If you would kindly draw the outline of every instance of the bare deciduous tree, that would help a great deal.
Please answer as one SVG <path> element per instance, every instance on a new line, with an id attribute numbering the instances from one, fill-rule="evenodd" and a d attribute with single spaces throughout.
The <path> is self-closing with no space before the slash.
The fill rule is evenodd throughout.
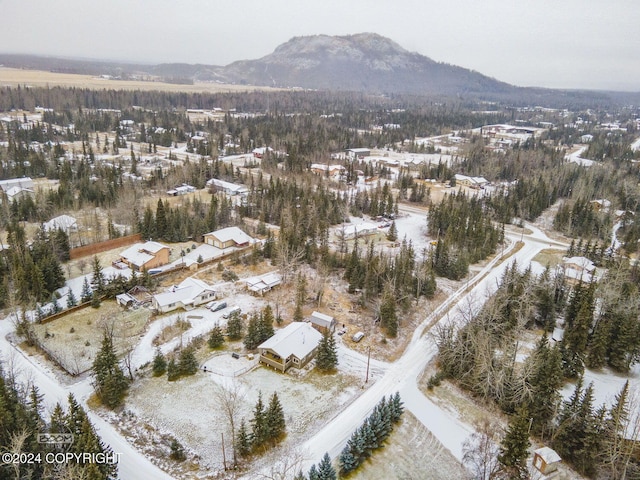
<path id="1" fill-rule="evenodd" d="M 497 442 L 496 433 L 500 431 L 500 427 L 485 419 L 479 426 L 478 430 L 465 440 L 463 447 L 463 456 L 462 460 L 465 465 L 472 473 L 475 480 L 491 480 L 499 478 L 500 466 L 498 459 L 500 448 Z"/>
<path id="2" fill-rule="evenodd" d="M 218 404 L 224 413 L 229 424 L 229 428 L 233 447 L 233 459 L 234 465 L 237 465 L 236 442 L 236 434 L 235 427 L 237 423 L 241 405 L 246 393 L 240 384 L 234 378 L 224 386 L 217 385 L 214 395 Z"/>

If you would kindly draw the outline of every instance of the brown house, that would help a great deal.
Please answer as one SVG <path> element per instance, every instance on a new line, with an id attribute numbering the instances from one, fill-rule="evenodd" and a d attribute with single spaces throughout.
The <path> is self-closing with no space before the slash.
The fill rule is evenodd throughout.
<path id="1" fill-rule="evenodd" d="M 321 334 L 307 323 L 303 322 L 293 322 L 284 328 L 278 331 L 270 338 L 257 347 L 260 355 L 259 362 L 272 367 L 284 373 L 290 367 L 302 368 L 311 360 L 315 357 L 319 342 L 322 338 Z"/>
<path id="2" fill-rule="evenodd" d="M 139 243 L 131 246 L 120 254 L 120 261 L 133 270 L 140 271 L 147 270 L 168 264 L 170 251 L 169 247 L 153 241 L 149 241 L 143 244 Z"/>

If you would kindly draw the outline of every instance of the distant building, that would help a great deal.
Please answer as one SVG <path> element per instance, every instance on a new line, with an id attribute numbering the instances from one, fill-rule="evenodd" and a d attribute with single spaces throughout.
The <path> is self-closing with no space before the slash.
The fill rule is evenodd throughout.
<path id="1" fill-rule="evenodd" d="M 338 164 L 330 165 L 323 164 L 319 164 L 314 163 L 310 167 L 311 172 L 315 174 L 326 175 L 333 177 L 339 176 L 346 170 L 344 166 Z"/>
<path id="2" fill-rule="evenodd" d="M 354 159 L 363 158 L 371 155 L 371 150 L 366 148 L 349 148 L 351 149 L 346 149 L 346 152 L 349 158 Z"/>
<path id="3" fill-rule="evenodd" d="M 205 282 L 191 277 L 186 279 L 178 285 L 171 287 L 168 291 L 159 294 L 153 295 L 152 307 L 160 313 L 166 313 L 181 308 L 185 310 L 190 310 L 202 304 L 207 303 L 215 298 L 215 292 L 214 288 Z"/>
<path id="4" fill-rule="evenodd" d="M 77 220 L 73 217 L 68 215 L 61 215 L 54 218 L 43 224 L 43 229 L 48 232 L 53 231 L 60 229 L 64 231 L 68 235 L 72 232 L 77 232 L 78 230 Z"/>
<path id="5" fill-rule="evenodd" d="M 573 257 L 565 257 L 562 265 L 564 276 L 570 283 L 579 282 L 589 283 L 594 279 L 596 268 L 595 263 L 583 256 L 575 256 Z"/>
<path id="6" fill-rule="evenodd" d="M 196 188 L 193 186 L 186 184 L 182 184 L 182 185 L 175 188 L 167 191 L 167 195 L 174 196 L 186 195 L 186 194 L 195 192 Z"/>
<path id="7" fill-rule="evenodd" d="M 229 227 L 205 234 L 204 235 L 204 243 L 215 246 L 220 249 L 223 249 L 233 247 L 244 247 L 248 246 L 253 242 L 253 238 L 237 227 Z"/>
<path id="8" fill-rule="evenodd" d="M 126 265 L 133 270 L 138 271 L 149 270 L 169 263 L 169 257 L 170 251 L 169 247 L 153 241 L 149 241 L 143 244 L 138 243 L 128 248 L 120 254 L 120 262 Z"/>
<path id="9" fill-rule="evenodd" d="M 338 234 L 344 234 L 344 239 L 351 239 L 357 236 L 359 237 L 373 235 L 378 232 L 377 226 L 374 224 L 366 222 L 361 223 L 345 225 L 337 230 Z"/>
<path id="10" fill-rule="evenodd" d="M 0 191 L 2 192 L 2 196 L 6 201 L 11 202 L 14 200 L 18 200 L 26 196 L 34 196 L 34 185 L 33 180 L 29 177 L 24 177 L 14 179 L 0 180 Z"/>
<path id="11" fill-rule="evenodd" d="M 236 184 L 217 179 L 211 179 L 205 184 L 210 188 L 218 192 L 222 192 L 228 195 L 248 195 L 249 191 L 248 187 L 244 185 Z"/>
<path id="12" fill-rule="evenodd" d="M 472 177 L 460 174 L 455 174 L 454 177 L 456 186 L 460 185 L 478 189 L 483 187 L 490 183 L 483 177 Z"/>
<path id="13" fill-rule="evenodd" d="M 274 150 L 269 147 L 261 147 L 253 149 L 252 154 L 257 158 L 263 158 L 264 155 L 268 152 L 274 152 L 272 151 Z"/>
<path id="14" fill-rule="evenodd" d="M 270 338 L 258 346 L 260 363 L 273 367 L 282 372 L 286 372 L 287 369 L 291 367 L 301 368 L 314 358 L 322 335 L 309 324 L 304 322 L 293 322 L 284 328 L 278 331 Z"/>

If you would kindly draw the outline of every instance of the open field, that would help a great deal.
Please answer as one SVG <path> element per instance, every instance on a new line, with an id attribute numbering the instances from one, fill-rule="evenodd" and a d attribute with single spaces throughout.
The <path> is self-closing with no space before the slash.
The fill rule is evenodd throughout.
<path id="1" fill-rule="evenodd" d="M 216 393 L 230 384 L 231 378 L 220 375 L 200 371 L 195 375 L 169 383 L 165 377 L 139 379 L 132 387 L 126 401 L 125 412 L 120 419 L 120 425 L 128 436 L 139 437 L 135 442 L 178 478 L 193 478 L 193 473 L 176 471 L 182 467 L 163 458 L 167 448 L 159 447 L 163 435 L 175 436 L 190 453 L 189 460 L 183 467 L 200 469 L 199 475 L 214 475 L 221 470 L 223 465 L 221 435 L 225 438 L 227 461 L 231 456 L 231 446 L 228 422 L 216 399 Z M 248 423 L 252 416 L 252 411 L 260 391 L 266 405 L 273 392 L 277 391 L 285 414 L 287 434 L 281 448 L 295 447 L 319 429 L 325 421 L 358 396 L 360 390 L 354 377 L 340 374 L 322 375 L 312 370 L 290 374 L 282 374 L 264 367 L 259 367 L 235 379 L 242 392 L 239 408 L 240 416 Z M 227 360 L 228 352 L 214 357 L 207 361 L 212 370 L 219 370 L 229 366 L 235 369 L 242 361 Z M 267 460 L 261 456 L 256 463 L 261 464 Z"/>
<path id="2" fill-rule="evenodd" d="M 463 479 L 468 478 L 468 473 L 460 464 L 420 422 L 409 412 L 405 412 L 400 423 L 396 426 L 383 448 L 373 453 L 372 457 L 364 462 L 362 466 L 353 477 L 362 480 L 436 480 Z"/>
<path id="3" fill-rule="evenodd" d="M 40 87 L 57 86 L 96 89 L 158 91 L 198 93 L 221 93 L 255 91 L 270 91 L 283 90 L 270 87 L 209 83 L 196 83 L 192 85 L 171 84 L 158 81 L 159 82 L 127 80 L 113 80 L 87 75 L 57 73 L 34 70 L 26 70 L 0 67 L 0 86 L 36 86 Z"/>
<path id="4" fill-rule="evenodd" d="M 104 328 L 113 326 L 114 332 L 114 344 L 118 350 L 122 351 L 138 340 L 138 336 L 144 331 L 150 316 L 150 311 L 146 309 L 128 310 L 123 310 L 113 301 L 103 301 L 99 309 L 87 308 L 76 311 L 45 324 L 34 324 L 34 329 L 43 346 L 63 365 L 68 372 L 77 373 L 84 371 L 90 368 L 101 345 Z"/>

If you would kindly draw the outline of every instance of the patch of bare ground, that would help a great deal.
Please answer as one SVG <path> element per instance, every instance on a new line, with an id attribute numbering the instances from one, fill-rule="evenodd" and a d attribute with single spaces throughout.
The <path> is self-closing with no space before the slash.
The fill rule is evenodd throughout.
<path id="1" fill-rule="evenodd" d="M 548 266 L 553 269 L 557 265 L 562 264 L 562 258 L 566 255 L 566 251 L 555 249 L 544 249 L 537 254 L 532 260 L 535 261 L 546 267 Z"/>
<path id="2" fill-rule="evenodd" d="M 35 70 L 26 70 L 0 67 L 0 84 L 12 86 L 24 85 L 45 87 L 54 86 L 72 87 L 93 89 L 157 91 L 180 92 L 206 92 L 210 93 L 233 92 L 264 91 L 272 91 L 285 90 L 280 88 L 246 85 L 222 84 L 214 82 L 208 83 L 195 83 L 191 85 L 172 84 L 159 81 L 125 80 L 109 79 L 87 75 L 58 73 Z"/>
<path id="3" fill-rule="evenodd" d="M 409 412 L 405 411 L 399 424 L 395 426 L 393 431 L 383 448 L 374 452 L 371 456 L 351 478 L 361 480 L 446 480 L 457 479 L 461 480 L 469 478 L 469 474 L 451 453 Z"/>

